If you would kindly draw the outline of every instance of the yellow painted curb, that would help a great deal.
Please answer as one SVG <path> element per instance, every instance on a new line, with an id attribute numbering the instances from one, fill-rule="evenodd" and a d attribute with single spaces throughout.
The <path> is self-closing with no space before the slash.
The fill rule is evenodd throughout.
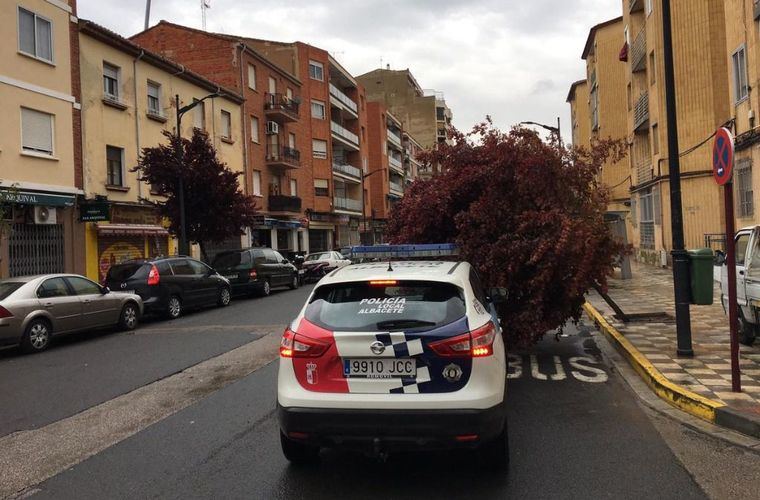
<path id="1" fill-rule="evenodd" d="M 715 422 L 715 410 L 726 405 L 717 401 L 705 397 L 688 390 L 672 382 L 662 375 L 642 353 L 638 351 L 628 339 L 614 328 L 590 303 L 586 302 L 583 307 L 590 319 L 594 321 L 609 341 L 612 342 L 649 387 L 662 399 L 674 406 L 690 414 L 713 423 Z"/>

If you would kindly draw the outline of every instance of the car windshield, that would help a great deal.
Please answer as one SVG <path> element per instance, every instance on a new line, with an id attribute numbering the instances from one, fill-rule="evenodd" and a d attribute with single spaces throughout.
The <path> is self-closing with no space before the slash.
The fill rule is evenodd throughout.
<path id="1" fill-rule="evenodd" d="M 0 282 L 0 300 L 3 300 L 7 298 L 11 295 L 22 286 L 26 283 L 22 282 L 10 282 L 6 281 L 4 282 Z"/>
<path id="2" fill-rule="evenodd" d="M 330 254 L 328 253 L 319 253 L 317 254 L 311 254 L 306 257 L 305 261 L 309 261 L 326 260 L 330 258 Z"/>
<path id="3" fill-rule="evenodd" d="M 133 262 L 129 263 L 117 264 L 110 267 L 107 276 L 107 280 L 120 281 L 124 281 L 129 279 L 145 277 L 147 278 L 147 272 L 144 268 L 144 264 L 140 262 Z"/>
<path id="4" fill-rule="evenodd" d="M 234 269 L 243 267 L 248 264 L 250 264 L 250 254 L 246 251 L 242 252 L 228 252 L 217 255 L 213 261 L 212 267 L 216 269 Z"/>
<path id="5" fill-rule="evenodd" d="M 421 327 L 431 328 L 446 325 L 463 317 L 466 310 L 462 290 L 452 284 L 426 281 L 393 281 L 385 283 L 377 284 L 370 282 L 354 282 L 323 286 L 317 289 L 305 312 L 306 319 L 326 329 L 345 331 L 387 330 Z"/>

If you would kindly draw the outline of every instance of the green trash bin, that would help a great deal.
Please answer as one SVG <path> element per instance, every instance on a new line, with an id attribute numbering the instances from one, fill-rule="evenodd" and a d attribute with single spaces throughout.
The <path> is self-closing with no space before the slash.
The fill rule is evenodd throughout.
<path id="1" fill-rule="evenodd" d="M 713 251 L 709 248 L 702 248 L 688 251 L 690 266 L 691 304 L 696 305 L 712 305 L 713 301 Z"/>

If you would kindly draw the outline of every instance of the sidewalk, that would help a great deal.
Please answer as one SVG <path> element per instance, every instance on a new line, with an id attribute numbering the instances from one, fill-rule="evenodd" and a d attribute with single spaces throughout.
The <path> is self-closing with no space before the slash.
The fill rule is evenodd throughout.
<path id="1" fill-rule="evenodd" d="M 672 271 L 632 262 L 633 280 L 610 279 L 608 295 L 630 319 L 626 324 L 616 316 L 614 310 L 600 295 L 593 291 L 588 294 L 587 301 L 668 380 L 692 392 L 725 405 L 734 410 L 760 418 L 760 338 L 753 347 L 741 346 L 740 361 L 742 393 L 731 393 L 730 339 L 727 316 L 720 305 L 720 292 L 716 282 L 714 302 L 712 306 L 691 306 L 692 341 L 695 354 L 693 358 L 677 358 L 676 353 L 676 332 L 674 316 Z"/>

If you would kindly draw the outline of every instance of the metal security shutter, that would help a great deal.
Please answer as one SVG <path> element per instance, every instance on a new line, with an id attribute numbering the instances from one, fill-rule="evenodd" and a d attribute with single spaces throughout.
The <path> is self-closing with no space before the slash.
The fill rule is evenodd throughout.
<path id="1" fill-rule="evenodd" d="M 65 272 L 64 237 L 64 228 L 62 224 L 41 225 L 25 224 L 12 224 L 9 240 L 9 273 L 10 277 L 29 275 L 57 273 Z"/>

